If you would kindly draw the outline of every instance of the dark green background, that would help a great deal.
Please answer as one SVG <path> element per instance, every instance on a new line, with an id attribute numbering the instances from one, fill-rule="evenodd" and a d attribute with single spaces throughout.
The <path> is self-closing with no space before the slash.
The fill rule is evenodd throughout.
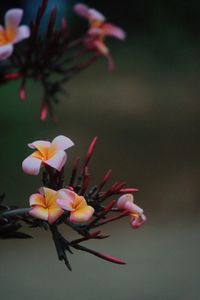
<path id="1" fill-rule="evenodd" d="M 174 300 L 199 299 L 199 271 L 198 262 L 200 246 L 199 239 L 199 204 L 200 194 L 199 189 L 200 167 L 199 157 L 200 149 L 199 133 L 200 125 L 200 64 L 199 5 L 197 1 L 124 1 L 116 4 L 116 1 L 87 1 L 103 11 L 111 20 L 125 28 L 128 33 L 128 39 L 123 43 L 114 41 L 109 44 L 116 62 L 116 71 L 112 74 L 108 74 L 106 61 L 103 57 L 92 67 L 72 80 L 66 87 L 68 94 L 55 109 L 60 121 L 54 125 L 50 120 L 43 124 L 39 120 L 39 106 L 42 92 L 38 84 L 30 83 L 27 89 L 27 99 L 23 104 L 17 99 L 18 87 L 17 82 L 1 87 L 1 108 L 0 117 L 1 139 L 1 165 L 0 174 L 1 190 L 7 194 L 7 202 L 24 206 L 28 205 L 28 198 L 40 184 L 40 179 L 22 174 L 21 162 L 30 152 L 27 147 L 26 143 L 42 138 L 51 139 L 61 133 L 71 138 L 76 146 L 68 151 L 69 159 L 66 168 L 66 176 L 76 155 L 84 155 L 86 148 L 93 136 L 98 135 L 99 143 L 91 164 L 92 182 L 98 182 L 105 170 L 112 167 L 114 176 L 111 182 L 118 179 L 126 180 L 129 185 L 140 188 L 140 192 L 136 196 L 136 203 L 144 208 L 148 221 L 141 229 L 135 231 L 130 228 L 128 219 L 104 228 L 104 232 L 113 234 L 108 240 L 89 242 L 92 248 L 123 258 L 128 262 L 126 266 L 113 265 L 88 255 L 76 252 L 71 258 L 73 272 L 69 273 L 62 264 L 58 262 L 53 244 L 48 233 L 37 230 L 31 230 L 35 238 L 31 241 L 1 241 L 1 263 L 0 276 L 2 300 L 21 299 L 44 299 L 127 300 Z M 72 235 L 65 227 L 65 236 Z"/>

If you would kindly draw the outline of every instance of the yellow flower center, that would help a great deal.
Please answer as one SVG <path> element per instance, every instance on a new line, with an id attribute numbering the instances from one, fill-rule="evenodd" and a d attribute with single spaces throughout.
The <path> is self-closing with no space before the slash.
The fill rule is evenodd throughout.
<path id="1" fill-rule="evenodd" d="M 0 33 L 0 46 L 2 46 L 13 42 L 16 36 L 16 30 L 13 28 L 8 28 L 5 30 L 1 30 Z"/>
<path id="2" fill-rule="evenodd" d="M 57 150 L 55 145 L 51 145 L 49 148 L 45 147 L 40 148 L 40 150 L 36 151 L 32 154 L 32 156 L 41 160 L 44 161 L 51 159 L 55 154 Z"/>
<path id="3" fill-rule="evenodd" d="M 0 46 L 4 45 L 9 43 L 9 39 L 5 31 L 1 31 L 0 34 Z"/>

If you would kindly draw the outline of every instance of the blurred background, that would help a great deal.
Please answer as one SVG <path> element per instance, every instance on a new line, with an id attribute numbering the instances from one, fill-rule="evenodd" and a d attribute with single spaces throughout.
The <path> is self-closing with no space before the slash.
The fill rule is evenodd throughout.
<path id="1" fill-rule="evenodd" d="M 87 254 L 76 252 L 70 258 L 74 272 L 69 273 L 57 259 L 53 243 L 48 233 L 37 230 L 26 231 L 33 234 L 34 239 L 30 241 L 0 241 L 1 246 L 0 293 L 2 300 L 21 299 L 33 299 L 110 300 L 173 300 L 200 299 L 198 256 L 200 250 L 199 233 L 200 189 L 199 191 L 200 165 L 199 157 L 200 149 L 199 131 L 200 127 L 200 7 L 199 1 L 155 1 L 140 0 L 134 1 L 97 1 L 93 0 L 84 2 L 98 9 L 106 15 L 109 21 L 124 28 L 128 35 L 126 42 L 107 41 L 117 64 L 114 74 L 109 74 L 106 61 L 103 57 L 93 66 L 72 80 L 66 87 L 68 94 L 55 109 L 60 121 L 54 125 L 50 120 L 42 124 L 39 119 L 39 108 L 42 92 L 38 84 L 30 83 L 27 91 L 28 97 L 24 103 L 17 100 L 18 86 L 17 82 L 1 87 L 1 108 L 0 117 L 1 139 L 1 167 L 0 172 L 1 192 L 5 192 L 9 204 L 27 206 L 29 196 L 41 185 L 40 178 L 33 178 L 22 173 L 21 162 L 30 152 L 26 144 L 38 139 L 51 139 L 60 133 L 70 137 L 75 143 L 75 147 L 68 151 L 69 157 L 66 173 L 76 155 L 84 155 L 88 145 L 96 134 L 100 139 L 91 164 L 92 183 L 98 182 L 105 171 L 111 167 L 113 171 L 112 183 L 116 180 L 126 180 L 128 185 L 139 188 L 140 192 L 136 196 L 136 203 L 144 209 L 148 222 L 139 230 L 132 230 L 127 219 L 104 227 L 104 232 L 112 235 L 109 239 L 102 241 L 94 241 L 87 244 L 97 250 L 120 257 L 128 262 L 126 266 L 120 266 L 105 262 Z M 82 21 L 72 13 L 72 6 L 76 1 L 52 1 L 50 3 L 50 9 L 56 4 L 60 12 L 60 17 L 66 13 L 74 32 L 80 28 Z M 1 1 L 1 17 L 9 7 L 25 7 L 25 21 L 30 19 L 40 1 L 29 1 Z"/>

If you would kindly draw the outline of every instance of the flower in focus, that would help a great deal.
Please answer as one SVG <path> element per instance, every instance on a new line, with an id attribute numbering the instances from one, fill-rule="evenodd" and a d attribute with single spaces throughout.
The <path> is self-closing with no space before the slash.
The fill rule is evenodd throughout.
<path id="1" fill-rule="evenodd" d="M 41 187 L 38 194 L 33 194 L 30 196 L 29 203 L 32 208 L 29 214 L 34 217 L 47 221 L 48 221 L 49 224 L 53 224 L 63 213 L 63 211 L 59 206 L 56 201 L 57 197 L 57 192 L 51 189 L 45 187 Z"/>
<path id="2" fill-rule="evenodd" d="M 124 40 L 126 36 L 125 32 L 120 28 L 116 26 L 109 23 L 105 22 L 105 18 L 101 13 L 96 10 L 92 8 L 88 8 L 86 5 L 79 3 L 74 6 L 74 11 L 80 16 L 87 19 L 90 25 L 90 27 L 87 33 L 87 37 L 85 39 L 85 44 L 89 50 L 96 50 L 98 54 L 104 55 L 108 59 L 109 65 L 109 69 L 112 70 L 114 66 L 113 63 L 112 57 L 110 53 L 110 51 L 104 42 L 106 36 L 110 36 L 116 38 L 120 40 Z"/>
<path id="3" fill-rule="evenodd" d="M 124 194 L 118 199 L 117 204 L 118 208 L 121 210 L 125 210 L 131 217 L 131 226 L 136 229 L 137 228 L 138 228 L 146 221 L 146 217 L 143 213 L 143 209 L 138 206 L 134 203 L 134 198 L 132 194 Z"/>
<path id="4" fill-rule="evenodd" d="M 36 151 L 34 152 L 23 161 L 22 166 L 24 172 L 31 175 L 38 175 L 40 170 L 41 165 L 47 165 L 59 171 L 62 169 L 67 159 L 67 155 L 64 150 L 65 150 L 73 146 L 74 144 L 70 139 L 62 135 L 55 137 L 52 142 L 39 140 L 27 145 L 32 149 L 36 149 Z"/>
<path id="5" fill-rule="evenodd" d="M 58 191 L 58 197 L 57 204 L 63 209 L 70 212 L 69 220 L 72 222 L 77 223 L 83 223 L 88 221 L 92 216 L 94 212 L 94 208 L 88 205 L 84 197 L 79 195 L 72 191 L 68 189 L 62 189 Z"/>
<path id="6" fill-rule="evenodd" d="M 2 28 L 4 27 L 0 25 L 0 60 L 4 60 L 6 59 L 12 54 L 13 50 L 13 44 L 17 43 L 24 39 L 28 38 L 30 36 L 30 32 L 29 27 L 25 25 L 19 26 L 20 23 L 22 19 L 23 14 L 23 10 L 19 9 L 11 9 L 10 11 L 9 9 L 5 15 L 5 28 Z"/>

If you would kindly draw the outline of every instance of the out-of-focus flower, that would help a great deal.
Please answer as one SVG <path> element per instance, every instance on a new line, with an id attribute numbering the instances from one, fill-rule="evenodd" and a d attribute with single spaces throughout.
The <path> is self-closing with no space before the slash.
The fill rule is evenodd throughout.
<path id="1" fill-rule="evenodd" d="M 134 198 L 132 194 L 124 194 L 119 199 L 118 198 L 117 205 L 119 209 L 127 211 L 127 212 L 131 217 L 131 226 L 136 229 L 137 228 L 138 228 L 146 221 L 146 217 L 143 212 L 143 209 L 138 206 L 134 203 Z"/>
<path id="2" fill-rule="evenodd" d="M 112 57 L 109 50 L 104 41 L 107 35 L 116 38 L 120 40 L 124 40 L 126 36 L 125 32 L 121 29 L 121 28 L 109 23 L 105 22 L 106 18 L 101 13 L 96 10 L 92 8 L 90 8 L 83 4 L 79 3 L 74 6 L 74 11 L 80 16 L 87 19 L 90 25 L 90 27 L 87 33 L 87 37 L 85 39 L 85 44 L 87 48 L 92 50 L 96 50 L 98 54 L 106 56 L 108 60 L 109 64 L 109 69 L 112 70 L 113 68 L 113 62 Z"/>
<path id="3" fill-rule="evenodd" d="M 33 194 L 30 196 L 29 203 L 32 208 L 29 214 L 34 217 L 47 221 L 48 221 L 49 224 L 53 224 L 63 213 L 63 211 L 57 203 L 56 201 L 57 199 L 57 192 L 51 189 L 45 187 L 41 187 L 38 194 Z"/>
<path id="4" fill-rule="evenodd" d="M 74 144 L 70 139 L 62 135 L 55 137 L 52 142 L 39 140 L 27 145 L 32 149 L 36 149 L 36 151 L 34 152 L 23 161 L 22 166 L 24 172 L 31 175 L 38 175 L 40 170 L 40 166 L 47 165 L 52 167 L 59 171 L 62 169 L 67 159 L 67 155 L 64 150 L 65 150 L 73 146 Z"/>
<path id="5" fill-rule="evenodd" d="M 12 54 L 13 50 L 13 44 L 17 43 L 24 39 L 28 38 L 30 36 L 30 32 L 29 27 L 25 25 L 19 26 L 20 23 L 22 19 L 23 14 L 23 10 L 19 9 L 11 9 L 10 11 L 9 9 L 5 15 L 5 28 L 2 28 L 4 27 L 0 25 L 0 60 L 4 60 L 6 59 Z"/>
<path id="6" fill-rule="evenodd" d="M 83 223 L 88 221 L 92 216 L 94 212 L 94 208 L 88 205 L 84 197 L 78 195 L 74 192 L 68 189 L 63 189 L 59 191 L 58 192 L 58 198 L 57 202 L 60 207 L 65 210 L 70 212 L 69 220 L 72 222 L 77 223 Z"/>

